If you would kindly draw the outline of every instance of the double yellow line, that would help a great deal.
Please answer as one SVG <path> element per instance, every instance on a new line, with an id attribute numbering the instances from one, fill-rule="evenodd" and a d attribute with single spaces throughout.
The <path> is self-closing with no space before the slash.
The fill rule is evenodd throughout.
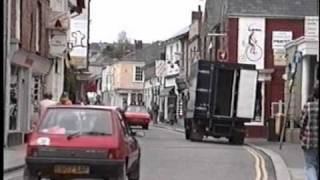
<path id="1" fill-rule="evenodd" d="M 267 180 L 268 178 L 268 174 L 266 169 L 265 162 L 264 158 L 258 152 L 252 148 L 248 146 L 243 147 L 252 155 L 255 160 L 255 169 L 256 175 L 255 180 Z"/>

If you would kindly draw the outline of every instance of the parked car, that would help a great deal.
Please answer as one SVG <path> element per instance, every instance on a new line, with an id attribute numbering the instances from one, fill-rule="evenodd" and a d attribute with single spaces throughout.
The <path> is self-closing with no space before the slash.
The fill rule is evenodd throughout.
<path id="1" fill-rule="evenodd" d="M 141 151 L 138 142 L 119 112 L 116 107 L 98 106 L 83 106 L 79 105 L 69 106 L 58 106 L 49 107 L 36 126 L 35 131 L 28 135 L 26 162 L 26 166 L 24 172 L 24 179 L 31 180 L 41 177 L 53 179 L 72 178 L 99 178 L 113 180 L 121 180 L 125 179 L 134 180 L 139 180 Z"/>
<path id="2" fill-rule="evenodd" d="M 125 111 L 125 117 L 129 125 L 138 126 L 142 126 L 143 129 L 147 129 L 149 128 L 149 124 L 151 120 L 151 117 L 149 113 L 145 107 L 144 106 L 130 105 L 132 106 L 128 106 Z"/>

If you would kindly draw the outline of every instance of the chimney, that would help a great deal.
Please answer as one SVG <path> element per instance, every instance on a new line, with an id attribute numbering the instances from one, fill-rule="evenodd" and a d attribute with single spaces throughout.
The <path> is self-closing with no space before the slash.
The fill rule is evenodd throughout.
<path id="1" fill-rule="evenodd" d="M 142 40 L 136 40 L 134 41 L 135 45 L 135 49 L 142 49 L 143 48 L 143 44 Z"/>
<path id="2" fill-rule="evenodd" d="M 196 20 L 200 21 L 201 19 L 202 13 L 200 4 L 198 7 L 198 11 L 192 11 L 192 22 L 196 21 Z"/>

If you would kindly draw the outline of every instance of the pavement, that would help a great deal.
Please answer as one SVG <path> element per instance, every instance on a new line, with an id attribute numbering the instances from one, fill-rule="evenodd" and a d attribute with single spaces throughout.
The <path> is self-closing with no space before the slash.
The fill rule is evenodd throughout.
<path id="1" fill-rule="evenodd" d="M 4 156 L 4 174 L 7 173 L 11 172 L 24 167 L 25 162 L 26 146 L 24 143 L 23 145 L 21 145 L 5 148 L 3 150 Z"/>
<path id="2" fill-rule="evenodd" d="M 265 139 L 246 138 L 245 142 L 246 144 L 266 154 L 272 161 L 276 172 L 276 176 L 278 180 L 304 180 L 304 160 L 303 153 L 301 149 L 299 144 L 284 143 L 281 151 L 279 148 L 279 142 L 270 142 Z M 4 148 L 4 174 L 24 167 L 25 161 L 24 159 L 26 151 L 25 149 L 26 147 L 25 145 L 13 146 L 15 147 Z M 171 130 L 179 132 L 184 133 L 184 128 L 178 125 L 170 125 L 163 123 L 152 124 L 153 126 L 161 128 L 165 128 Z"/>

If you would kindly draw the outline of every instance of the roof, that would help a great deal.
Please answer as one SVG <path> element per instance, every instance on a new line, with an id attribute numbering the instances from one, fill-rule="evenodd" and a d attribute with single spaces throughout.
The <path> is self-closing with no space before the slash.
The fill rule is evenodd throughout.
<path id="1" fill-rule="evenodd" d="M 229 4 L 228 15 L 243 15 L 241 14 L 249 15 L 257 15 L 265 17 L 284 17 L 303 18 L 306 16 L 318 16 L 318 0 L 229 0 Z"/>
<path id="2" fill-rule="evenodd" d="M 168 39 L 167 41 L 173 39 L 178 38 L 183 35 L 188 33 L 190 29 L 190 25 L 187 26 L 180 30 Z"/>
<path id="3" fill-rule="evenodd" d="M 299 19 L 308 16 L 318 16 L 318 0 L 207 0 L 205 6 L 205 13 L 207 16 L 207 23 L 205 29 L 207 32 L 212 30 L 221 20 L 221 15 L 225 14 L 228 16 L 246 16 L 251 17 L 256 16 L 260 17 L 281 18 Z"/>
<path id="4" fill-rule="evenodd" d="M 155 60 L 160 58 L 161 53 L 164 53 L 164 43 L 160 41 L 157 41 L 148 46 L 141 49 L 137 49 L 130 53 L 121 60 L 137 61 L 141 61 L 145 62 Z"/>

